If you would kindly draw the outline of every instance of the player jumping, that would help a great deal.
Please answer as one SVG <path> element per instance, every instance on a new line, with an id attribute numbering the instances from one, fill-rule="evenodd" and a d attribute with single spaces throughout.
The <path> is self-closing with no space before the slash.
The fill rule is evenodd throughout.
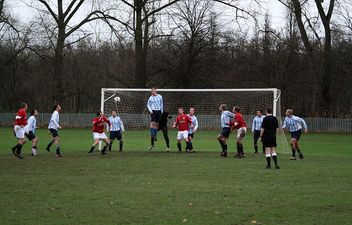
<path id="1" fill-rule="evenodd" d="M 158 126 L 161 116 L 163 112 L 163 99 L 161 95 L 157 93 L 156 89 L 154 86 L 151 90 L 151 95 L 148 100 L 147 105 L 148 110 L 151 116 L 150 130 L 151 136 L 151 145 L 148 150 L 152 150 L 154 147 L 154 141 L 157 141 L 157 136 Z"/>

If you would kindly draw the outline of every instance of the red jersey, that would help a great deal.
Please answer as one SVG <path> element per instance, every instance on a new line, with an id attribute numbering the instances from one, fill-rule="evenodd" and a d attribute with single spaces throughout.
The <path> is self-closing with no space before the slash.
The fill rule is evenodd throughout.
<path id="1" fill-rule="evenodd" d="M 178 125 L 178 130 L 180 131 L 184 131 L 189 130 L 189 125 L 192 124 L 192 121 L 190 117 L 185 114 L 181 114 L 183 115 L 178 115 L 176 119 L 176 125 Z"/>
<path id="2" fill-rule="evenodd" d="M 100 117 L 97 117 L 93 119 L 93 132 L 102 133 L 104 132 L 105 124 L 106 122 L 109 126 L 111 125 L 109 120 L 104 116 Z"/>
<path id="3" fill-rule="evenodd" d="M 238 129 L 242 127 L 246 127 L 247 129 L 247 126 L 244 119 L 243 118 L 242 114 L 240 113 L 235 113 L 235 119 L 233 123 L 232 121 L 232 128 L 234 129 Z M 237 123 L 237 125 L 234 124 Z"/>
<path id="4" fill-rule="evenodd" d="M 24 127 L 27 123 L 27 116 L 26 112 L 23 108 L 19 110 L 18 111 L 16 114 L 15 121 L 15 125 L 21 126 Z"/>

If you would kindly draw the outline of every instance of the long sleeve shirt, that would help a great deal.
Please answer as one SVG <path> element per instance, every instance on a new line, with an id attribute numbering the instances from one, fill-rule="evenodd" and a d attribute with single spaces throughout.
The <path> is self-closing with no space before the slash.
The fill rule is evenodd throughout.
<path id="1" fill-rule="evenodd" d="M 148 110 L 151 114 L 154 111 L 159 111 L 163 112 L 163 99 L 161 95 L 159 94 L 155 95 L 151 95 L 149 98 L 147 104 Z"/>
<path id="2" fill-rule="evenodd" d="M 60 125 L 59 124 L 59 112 L 55 110 L 52 114 L 51 118 L 50 119 L 48 129 L 53 129 L 57 130 Z"/>
<path id="3" fill-rule="evenodd" d="M 117 116 L 113 117 L 115 116 L 110 116 L 109 119 L 111 126 L 110 124 L 109 130 L 112 131 L 124 131 L 124 126 L 122 121 L 120 117 Z"/>
<path id="4" fill-rule="evenodd" d="M 291 115 L 293 116 L 287 117 L 289 116 L 285 117 L 285 119 L 282 127 L 283 129 L 287 128 L 290 132 L 294 132 L 302 129 L 303 127 L 306 131 L 307 127 L 307 125 L 305 121 L 301 118 L 297 116 Z"/>

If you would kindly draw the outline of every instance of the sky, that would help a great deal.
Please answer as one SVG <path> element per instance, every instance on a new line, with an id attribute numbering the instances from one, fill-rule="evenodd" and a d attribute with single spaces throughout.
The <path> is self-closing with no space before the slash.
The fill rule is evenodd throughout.
<path id="1" fill-rule="evenodd" d="M 273 28 L 276 30 L 283 28 L 286 22 L 285 19 L 286 10 L 284 6 L 277 0 L 261 0 L 261 8 L 261 14 L 262 19 L 267 12 L 268 13 Z M 36 14 L 37 14 L 37 10 L 29 6 L 36 2 L 36 0 L 5 0 L 7 5 L 8 9 L 16 19 L 24 23 L 31 21 Z M 221 6 L 217 6 L 221 14 L 221 20 L 227 20 L 229 24 L 233 24 L 235 14 L 233 10 L 227 7 Z M 73 24 L 85 16 L 88 11 L 89 13 L 89 8 L 84 8 L 79 11 L 77 16 L 73 19 Z M 251 22 L 241 21 L 244 23 L 241 26 L 250 30 L 253 29 L 250 27 L 255 25 L 252 20 Z M 85 26 L 85 30 L 92 29 L 93 24 L 89 26 Z M 252 2 L 249 0 L 245 2 Z M 225 21 L 221 21 L 222 23 Z M 107 31 L 103 31 L 107 33 Z"/>

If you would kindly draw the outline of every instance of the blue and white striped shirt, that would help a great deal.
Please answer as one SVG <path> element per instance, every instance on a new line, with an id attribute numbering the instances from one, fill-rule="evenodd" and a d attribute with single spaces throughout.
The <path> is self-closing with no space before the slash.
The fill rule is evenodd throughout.
<path id="1" fill-rule="evenodd" d="M 263 120 L 266 117 L 263 115 L 259 116 L 255 116 L 254 120 L 253 118 L 252 129 L 252 131 L 253 133 L 256 129 L 256 131 L 260 131 Z"/>
<path id="2" fill-rule="evenodd" d="M 195 115 L 192 116 L 188 114 L 189 115 L 186 115 L 190 117 L 192 121 L 192 125 L 189 130 L 190 135 L 191 134 L 195 132 L 196 132 L 196 131 L 198 128 L 198 121 Z"/>
<path id="3" fill-rule="evenodd" d="M 234 114 L 229 111 L 223 111 L 221 115 L 221 126 L 222 128 L 229 127 L 230 127 L 230 123 L 232 122 L 235 117 L 235 114 Z"/>
<path id="4" fill-rule="evenodd" d="M 120 117 L 116 116 L 115 117 L 111 116 L 108 118 L 111 124 L 109 130 L 112 131 L 124 131 L 124 126 L 122 120 L 121 121 Z"/>
<path id="5" fill-rule="evenodd" d="M 152 110 L 157 111 L 159 111 L 160 110 L 163 114 L 163 99 L 161 95 L 159 94 L 155 95 L 157 96 L 151 95 L 149 98 L 147 104 L 148 109 L 151 114 L 154 111 Z"/>
<path id="6" fill-rule="evenodd" d="M 302 126 L 306 131 L 307 127 L 306 122 L 301 118 L 297 116 L 292 115 L 291 117 L 286 116 L 282 127 L 284 130 L 285 128 L 289 129 L 290 132 L 294 132 L 302 129 Z"/>

